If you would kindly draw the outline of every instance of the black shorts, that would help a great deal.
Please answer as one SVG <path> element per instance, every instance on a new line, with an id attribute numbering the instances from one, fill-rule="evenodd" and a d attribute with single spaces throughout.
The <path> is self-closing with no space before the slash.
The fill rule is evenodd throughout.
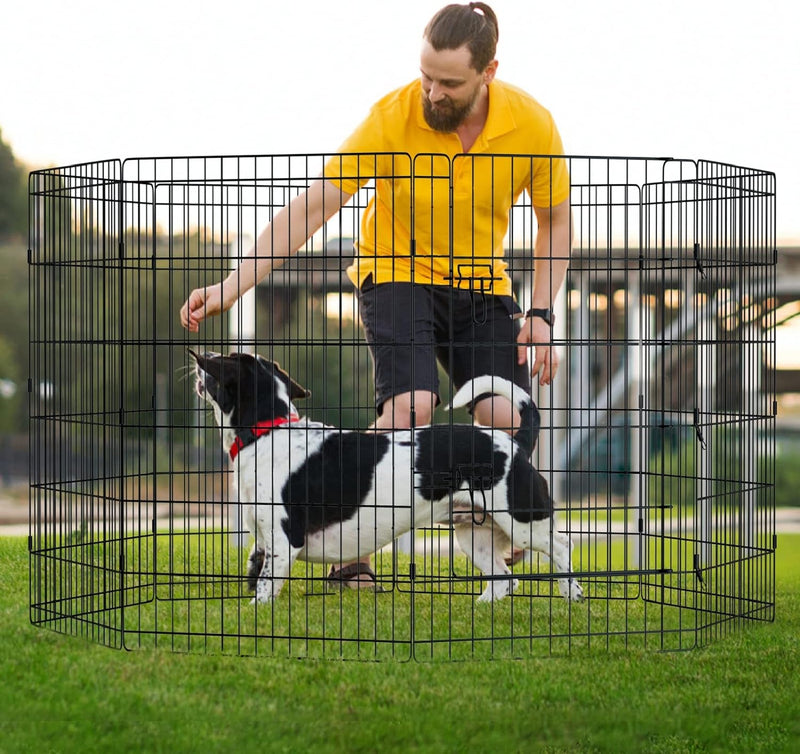
<path id="1" fill-rule="evenodd" d="M 434 393 L 439 401 L 439 385 L 437 359 L 451 379 L 455 391 L 474 377 L 489 374 L 505 378 L 531 392 L 530 368 L 528 364 L 518 364 L 516 338 L 520 329 L 520 321 L 511 317 L 521 311 L 511 296 L 495 296 L 451 287 L 414 284 L 405 282 L 374 284 L 369 276 L 358 292 L 360 315 L 374 363 L 375 399 L 379 416 L 385 401 L 397 395 L 418 390 Z"/>

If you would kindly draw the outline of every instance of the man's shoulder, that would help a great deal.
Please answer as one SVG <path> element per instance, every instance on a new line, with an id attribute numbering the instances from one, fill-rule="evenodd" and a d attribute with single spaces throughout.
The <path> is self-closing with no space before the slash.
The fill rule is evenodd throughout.
<path id="1" fill-rule="evenodd" d="M 376 114 L 394 116 L 401 114 L 407 115 L 419 99 L 420 83 L 418 79 L 415 80 L 392 91 L 380 98 L 372 107 L 372 112 Z"/>
<path id="2" fill-rule="evenodd" d="M 540 119 L 551 120 L 552 118 L 550 111 L 528 92 L 514 85 L 502 80 L 495 79 L 493 83 L 498 91 L 505 97 L 509 105 L 516 115 L 521 115 L 526 114 L 532 117 Z"/>
<path id="3" fill-rule="evenodd" d="M 347 153 L 405 151 L 407 148 L 403 141 L 405 125 L 408 121 L 417 117 L 414 110 L 415 86 L 412 82 L 385 95 L 371 106 L 368 114 L 340 147 L 338 151 Z"/>

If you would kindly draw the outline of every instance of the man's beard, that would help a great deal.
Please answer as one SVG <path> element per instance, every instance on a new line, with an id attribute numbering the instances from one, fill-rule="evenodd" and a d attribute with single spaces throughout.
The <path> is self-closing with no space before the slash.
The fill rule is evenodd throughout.
<path id="1" fill-rule="evenodd" d="M 427 97 L 422 93 L 423 105 L 423 112 L 426 123 L 433 129 L 440 132 L 454 132 L 466 119 L 472 111 L 482 88 L 478 86 L 468 101 L 461 105 L 455 105 L 448 97 L 435 108 Z"/>

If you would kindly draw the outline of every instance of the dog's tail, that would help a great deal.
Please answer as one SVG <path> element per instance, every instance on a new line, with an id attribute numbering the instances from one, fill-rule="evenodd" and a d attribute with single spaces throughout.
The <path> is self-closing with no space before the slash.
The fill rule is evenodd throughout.
<path id="1" fill-rule="evenodd" d="M 484 375 L 468 382 L 453 396 L 450 407 L 455 408 L 466 406 L 482 396 L 497 395 L 508 399 L 520 415 L 520 424 L 514 434 L 514 438 L 529 457 L 537 443 L 541 424 L 539 411 L 530 395 L 522 388 L 503 378 L 489 375 Z"/>

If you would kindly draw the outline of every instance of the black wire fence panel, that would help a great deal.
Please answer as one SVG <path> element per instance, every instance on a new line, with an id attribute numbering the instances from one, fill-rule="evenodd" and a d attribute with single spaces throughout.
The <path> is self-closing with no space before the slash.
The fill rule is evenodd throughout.
<path id="1" fill-rule="evenodd" d="M 288 155 L 139 158 L 59 167 L 31 173 L 29 206 L 30 614 L 33 623 L 116 647 L 266 655 L 415 659 L 504 657 L 630 647 L 679 650 L 705 645 L 753 621 L 775 619 L 775 325 L 783 301 L 776 287 L 775 178 L 770 172 L 701 160 L 523 155 Z M 419 452 L 387 457 L 391 474 L 379 484 L 366 455 L 357 461 L 344 450 L 320 475 L 356 487 L 356 513 L 338 498 L 318 500 L 310 482 L 302 510 L 341 505 L 336 521 L 355 516 L 360 552 L 370 552 L 378 590 L 333 589 L 327 573 L 349 562 L 334 530 L 320 563 L 297 557 L 280 594 L 267 604 L 251 604 L 247 559 L 255 537 L 244 488 L 263 483 L 257 510 L 293 515 L 281 492 L 289 459 L 245 467 L 232 462 L 215 417 L 196 389 L 195 361 L 188 353 L 254 353 L 275 362 L 312 394 L 295 405 L 301 416 L 328 426 L 329 437 L 363 431 L 362 444 L 378 443 L 373 348 L 391 353 L 398 378 L 427 364 L 424 336 L 364 336 L 356 285 L 364 280 L 433 282 L 455 308 L 456 291 L 466 294 L 467 310 L 451 309 L 435 339 L 440 365 L 428 375 L 440 399 L 435 406 L 414 403 L 405 447 L 417 447 L 429 421 L 442 425 L 441 447 L 454 458 L 467 411 L 443 412 L 456 388 L 442 363 L 474 364 L 477 372 L 512 373 L 517 351 L 513 334 L 496 334 L 489 357 L 465 332 L 488 321 L 494 293 L 507 286 L 517 305 L 507 304 L 509 318 L 530 308 L 533 289 L 570 257 L 568 272 L 553 305 L 552 345 L 562 360 L 552 385 L 531 388 L 542 418 L 533 463 L 546 480 L 554 505 L 542 549 L 523 552 L 510 573 L 481 571 L 466 554 L 489 543 L 493 562 L 514 558 L 508 537 L 490 535 L 493 487 L 475 463 L 446 467 L 444 507 L 414 505 L 427 491 Z M 178 312 L 192 289 L 214 288 L 250 253 L 275 269 L 224 314 L 204 320 L 196 334 L 182 328 Z M 534 206 L 529 191 L 566 168 L 572 217 L 571 248 L 538 231 L 564 206 Z M 341 209 L 325 206 L 323 227 L 295 227 L 320 176 L 353 196 Z M 317 430 L 297 424 L 274 431 L 293 432 L 294 468 L 318 452 Z M 276 227 L 286 205 L 295 235 L 310 236 L 290 258 Z M 567 536 L 573 549 L 567 574 L 548 555 Z M 580 583 L 586 600 L 564 600 L 559 587 L 568 577 Z M 405 311 L 389 302 L 388 319 L 422 317 L 418 302 Z M 487 604 L 477 599 L 494 585 L 508 596 Z M 515 518 L 510 526 L 525 535 L 532 525 Z"/>

